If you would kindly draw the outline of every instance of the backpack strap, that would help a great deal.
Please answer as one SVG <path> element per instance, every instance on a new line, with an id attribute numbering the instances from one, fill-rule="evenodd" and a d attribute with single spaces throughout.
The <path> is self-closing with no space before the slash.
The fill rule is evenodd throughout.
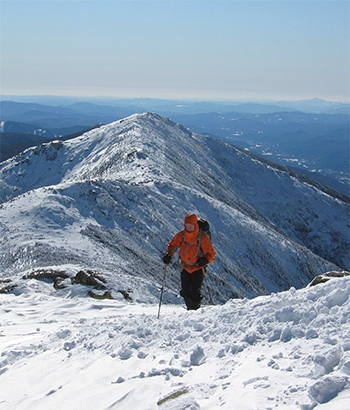
<path id="1" fill-rule="evenodd" d="M 203 233 L 206 233 L 201 229 L 200 228 L 199 233 L 197 239 L 197 243 L 199 250 L 199 255 L 200 257 L 204 256 L 204 253 L 202 249 L 201 242 Z"/>
<path id="2" fill-rule="evenodd" d="M 197 243 L 198 249 L 199 247 L 202 254 L 203 252 L 201 246 L 201 242 L 203 233 L 208 236 L 202 229 L 199 229 L 199 232 L 197 238 Z M 184 243 L 188 243 L 184 241 L 184 231 L 182 231 L 182 238 L 181 242 L 179 246 L 180 248 Z"/>

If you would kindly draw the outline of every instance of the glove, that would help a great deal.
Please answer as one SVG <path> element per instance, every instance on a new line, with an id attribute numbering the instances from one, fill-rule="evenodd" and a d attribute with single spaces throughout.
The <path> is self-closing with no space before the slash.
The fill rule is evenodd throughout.
<path id="1" fill-rule="evenodd" d="M 163 260 L 164 264 L 168 265 L 169 264 L 171 260 L 171 256 L 167 253 L 165 253 L 164 257 L 163 255 Z"/>
<path id="2" fill-rule="evenodd" d="M 200 257 L 197 261 L 197 265 L 201 267 L 203 267 L 207 265 L 208 263 L 208 259 L 205 257 Z"/>

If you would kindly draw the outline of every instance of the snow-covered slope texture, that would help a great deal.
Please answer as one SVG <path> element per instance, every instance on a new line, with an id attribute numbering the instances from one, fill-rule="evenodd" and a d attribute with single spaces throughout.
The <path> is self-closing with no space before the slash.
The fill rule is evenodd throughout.
<path id="1" fill-rule="evenodd" d="M 225 151 L 217 149 L 218 140 L 208 141 L 218 162 L 222 165 L 227 173 L 232 179 L 235 192 L 246 202 L 280 228 L 292 239 L 302 244 L 320 256 L 339 265 L 344 268 L 349 269 L 350 265 L 349 238 L 350 232 L 349 204 L 350 198 L 334 191 L 288 169 L 269 162 L 252 154 L 242 155 L 242 151 L 222 142 Z"/>
<path id="2" fill-rule="evenodd" d="M 157 319 L 157 304 L 134 304 L 122 300 L 96 301 L 81 297 L 67 289 L 54 293 L 52 287 L 44 283 L 29 283 L 26 292 L 20 296 L 0 295 L 0 377 L 1 387 L 0 410 L 46 410 L 50 409 L 99 410 L 264 410 L 271 409 L 294 410 L 348 410 L 350 401 L 350 278 L 344 277 L 319 285 L 298 290 L 292 288 L 287 291 L 253 299 L 231 300 L 222 306 L 207 306 L 197 311 L 185 311 L 182 307 L 170 304 L 162 306 L 160 319 Z"/>
<path id="3" fill-rule="evenodd" d="M 317 275 L 326 271 L 347 268 L 344 252 L 340 245 L 349 247 L 348 204 L 269 166 L 263 165 L 245 154 L 217 141 L 193 133 L 189 130 L 157 114 L 138 114 L 91 131 L 78 138 L 64 142 L 54 142 L 30 149 L 0 165 L 0 198 L 2 203 L 0 211 L 0 267 L 2 275 L 16 275 L 30 268 L 71 263 L 78 267 L 102 271 L 110 281 L 121 280 L 137 285 L 138 279 L 147 282 L 151 293 L 157 299 L 159 292 L 156 286 L 162 279 L 163 269 L 161 258 L 167 242 L 181 228 L 184 215 L 188 212 L 194 212 L 210 220 L 217 257 L 211 266 L 206 281 L 215 302 L 222 302 L 232 297 L 253 296 L 295 287 L 300 288 Z M 315 222 L 309 225 L 314 230 L 313 235 L 335 257 L 328 261 L 306 248 L 302 242 L 296 243 L 293 229 L 283 231 L 285 219 L 293 218 L 293 206 L 298 203 L 297 214 L 307 218 L 312 214 Z M 178 293 L 179 273 L 175 260 L 167 271 L 167 291 L 163 301 L 173 301 Z M 265 198 L 273 195 L 281 215 L 273 219 L 266 211 L 271 209 Z M 253 189 L 247 181 L 256 180 Z M 245 199 L 245 186 L 250 193 Z M 289 205 L 287 216 L 283 215 Z M 250 198 L 255 198 L 257 206 Z"/>

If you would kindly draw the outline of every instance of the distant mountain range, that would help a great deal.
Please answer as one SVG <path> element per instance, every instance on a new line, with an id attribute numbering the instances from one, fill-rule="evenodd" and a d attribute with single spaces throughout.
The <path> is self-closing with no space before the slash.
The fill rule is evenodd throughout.
<path id="1" fill-rule="evenodd" d="M 134 115 L 92 130 L 78 137 L 64 141 L 57 140 L 34 147 L 0 164 L 0 269 L 3 275 L 17 276 L 30 269 L 46 266 L 60 266 L 67 263 L 105 273 L 109 277 L 135 288 L 141 280 L 150 293 L 156 296 L 162 273 L 161 257 L 169 240 L 182 226 L 184 214 L 194 212 L 210 220 L 217 257 L 209 270 L 207 282 L 215 302 L 222 302 L 233 297 L 249 297 L 306 285 L 315 276 L 330 270 L 349 269 L 349 198 L 293 171 L 265 160 L 214 137 L 199 135 L 161 115 L 150 113 Z M 167 299 L 177 301 L 179 273 L 175 262 L 169 269 Z"/>
<path id="2" fill-rule="evenodd" d="M 245 100 L 229 101 L 201 101 L 179 100 L 170 100 L 146 98 L 128 99 L 98 97 L 88 98 L 73 97 L 43 96 L 3 96 L 0 96 L 0 102 L 10 102 L 43 105 L 53 107 L 70 107 L 79 109 L 84 112 L 90 109 L 96 113 L 96 106 L 101 107 L 102 112 L 109 110 L 114 114 L 116 110 L 130 110 L 134 112 L 154 111 L 170 116 L 174 114 L 196 114 L 208 112 L 215 112 L 219 113 L 236 112 L 262 114 L 277 112 L 296 111 L 318 114 L 322 113 L 335 114 L 344 114 L 349 115 L 350 109 L 350 103 L 336 102 L 332 102 L 314 98 L 315 99 L 292 101 L 272 101 L 262 100 L 258 101 L 254 100 L 250 101 Z"/>

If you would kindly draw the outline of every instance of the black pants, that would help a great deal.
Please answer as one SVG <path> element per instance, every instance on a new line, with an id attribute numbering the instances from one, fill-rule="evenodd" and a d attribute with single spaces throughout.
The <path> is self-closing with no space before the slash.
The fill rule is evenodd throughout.
<path id="1" fill-rule="evenodd" d="M 199 308 L 201 304 L 202 295 L 201 292 L 201 288 L 203 281 L 204 275 L 203 277 L 203 272 L 202 268 L 191 273 L 189 273 L 184 269 L 182 270 L 181 275 L 181 284 L 182 290 L 181 288 L 180 294 L 184 299 L 188 310 L 195 310 Z"/>

